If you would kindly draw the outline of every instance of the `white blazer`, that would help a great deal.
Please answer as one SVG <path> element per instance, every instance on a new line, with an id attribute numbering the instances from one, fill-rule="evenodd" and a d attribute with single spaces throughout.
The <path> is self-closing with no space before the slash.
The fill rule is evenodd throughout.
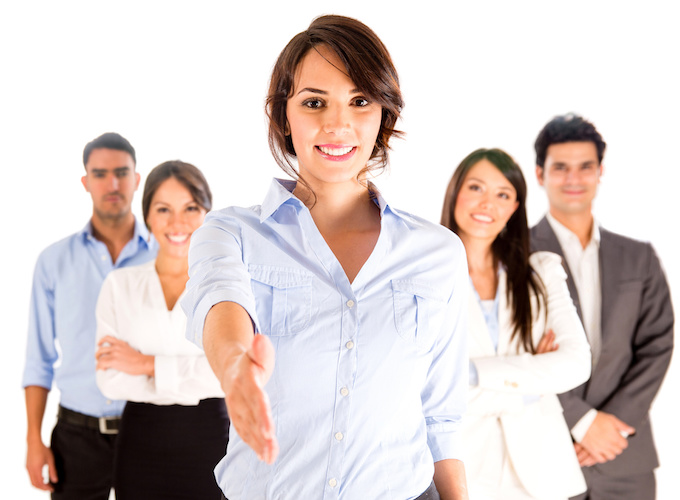
<path id="1" fill-rule="evenodd" d="M 589 345 L 566 284 L 566 276 L 559 256 L 548 252 L 538 252 L 531 255 L 530 263 L 543 282 L 547 293 L 548 313 L 546 318 L 544 304 L 538 314 L 536 296 L 531 297 L 533 315 L 532 332 L 533 341 L 536 346 L 545 331 L 551 329 L 555 332 L 558 351 L 534 356 L 519 347 L 518 335 L 512 340 L 512 312 L 506 297 L 506 274 L 502 270 L 499 279 L 499 337 L 497 353 L 493 346 L 482 311 L 475 294 L 471 292 L 469 311 L 469 354 L 478 371 L 479 385 L 470 388 L 467 414 L 464 419 L 462 434 L 466 442 L 467 456 L 465 462 L 466 472 L 472 483 L 481 481 L 499 484 L 505 456 L 511 461 L 518 479 L 529 495 L 539 498 L 570 497 L 586 491 L 586 486 L 573 447 L 572 441 L 556 394 L 569 390 L 585 382 L 590 376 L 591 361 Z M 538 401 L 525 403 L 524 395 L 539 396 Z"/>

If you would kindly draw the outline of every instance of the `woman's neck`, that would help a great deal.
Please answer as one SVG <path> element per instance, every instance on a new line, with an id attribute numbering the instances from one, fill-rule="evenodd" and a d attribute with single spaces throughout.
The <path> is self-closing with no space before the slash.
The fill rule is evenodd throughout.
<path id="1" fill-rule="evenodd" d="M 172 276 L 182 276 L 186 275 L 188 279 L 188 261 L 186 257 L 180 257 L 170 256 L 161 251 L 160 250 L 156 258 L 155 265 L 156 270 L 159 275 Z"/>

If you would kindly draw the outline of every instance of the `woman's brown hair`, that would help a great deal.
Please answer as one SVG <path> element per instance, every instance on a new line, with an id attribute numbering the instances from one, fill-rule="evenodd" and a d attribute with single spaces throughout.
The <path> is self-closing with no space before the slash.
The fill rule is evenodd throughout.
<path id="1" fill-rule="evenodd" d="M 143 218 L 146 224 L 149 213 L 151 204 L 153 197 L 161 184 L 169 178 L 174 178 L 184 186 L 190 193 L 194 201 L 207 212 L 211 210 L 212 206 L 212 195 L 208 183 L 200 170 L 194 165 L 177 160 L 171 160 L 163 163 L 155 167 L 147 176 L 145 183 L 142 201 Z"/>
<path id="2" fill-rule="evenodd" d="M 397 72 L 385 46 L 372 30 L 356 19 L 334 15 L 327 15 L 314 19 L 307 30 L 296 35 L 281 52 L 273 69 L 266 104 L 266 112 L 269 119 L 268 144 L 278 165 L 291 177 L 307 185 L 293 164 L 296 154 L 288 128 L 286 111 L 288 99 L 292 96 L 296 71 L 303 57 L 316 46 L 323 45 L 334 51 L 344 64 L 346 72 L 361 93 L 382 106 L 382 119 L 378 136 L 367 166 L 359 174 L 360 178 L 367 172 L 381 172 L 387 165 L 388 159 L 389 141 L 392 136 L 400 136 L 404 134 L 394 128 L 399 117 L 403 104 Z"/>
<path id="3" fill-rule="evenodd" d="M 514 188 L 517 194 L 518 207 L 508 221 L 505 227 L 492 243 L 492 250 L 496 264 L 500 262 L 505 266 L 508 284 L 506 293 L 508 302 L 513 309 L 513 331 L 512 338 L 519 334 L 520 343 L 528 353 L 536 353 L 532 338 L 532 318 L 530 290 L 541 300 L 536 301 L 539 312 L 542 302 L 547 311 L 547 299 L 545 290 L 542 282 L 529 263 L 530 247 L 530 236 L 526 213 L 526 183 L 520 168 L 510 155 L 499 149 L 478 149 L 467 156 L 456 169 L 447 188 L 442 213 L 441 224 L 458 234 L 458 227 L 454 215 L 457 198 L 468 172 L 482 159 L 488 160 L 504 175 Z"/>

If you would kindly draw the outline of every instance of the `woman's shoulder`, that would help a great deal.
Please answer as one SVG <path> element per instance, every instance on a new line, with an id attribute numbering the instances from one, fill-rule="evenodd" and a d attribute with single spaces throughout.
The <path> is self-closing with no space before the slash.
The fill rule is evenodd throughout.
<path id="1" fill-rule="evenodd" d="M 529 263 L 536 273 L 544 279 L 548 277 L 558 277 L 562 279 L 566 279 L 566 274 L 562 265 L 562 259 L 559 255 L 552 252 L 542 251 L 538 251 L 531 254 L 529 258 Z"/>
<path id="2" fill-rule="evenodd" d="M 459 238 L 454 232 L 440 224 L 436 223 L 417 215 L 415 215 L 406 211 L 390 207 L 391 212 L 402 221 L 408 230 L 417 236 L 426 235 L 436 239 L 462 246 Z"/>

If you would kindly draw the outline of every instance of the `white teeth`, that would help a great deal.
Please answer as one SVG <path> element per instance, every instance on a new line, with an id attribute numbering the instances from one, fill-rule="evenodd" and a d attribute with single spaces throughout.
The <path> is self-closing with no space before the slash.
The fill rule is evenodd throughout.
<path id="1" fill-rule="evenodd" d="M 493 222 L 493 219 L 490 217 L 486 215 L 480 214 L 475 214 L 471 216 L 474 219 L 483 222 L 489 222 L 487 223 Z"/>
<path id="2" fill-rule="evenodd" d="M 188 240 L 190 235 L 186 234 L 182 234 L 184 235 L 167 235 L 168 239 L 173 242 L 176 243 L 182 243 Z"/>
<path id="3" fill-rule="evenodd" d="M 334 148 L 330 148 L 322 146 L 319 146 L 319 149 L 324 153 L 328 155 L 335 156 L 341 156 L 346 154 L 350 152 L 353 148 L 354 147 Z"/>

